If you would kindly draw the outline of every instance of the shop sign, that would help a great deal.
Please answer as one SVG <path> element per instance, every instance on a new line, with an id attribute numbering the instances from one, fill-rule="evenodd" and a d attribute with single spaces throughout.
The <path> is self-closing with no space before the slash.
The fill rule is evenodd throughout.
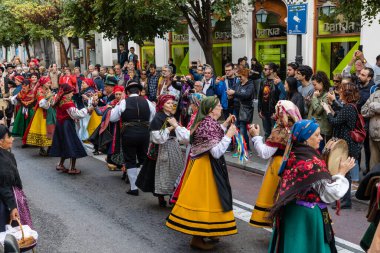
<path id="1" fill-rule="evenodd" d="M 256 37 L 259 38 L 264 37 L 268 37 L 279 36 L 280 34 L 280 28 L 272 28 L 268 29 L 257 29 L 256 32 Z"/>
<path id="2" fill-rule="evenodd" d="M 173 36 L 173 41 L 178 42 L 188 42 L 189 40 L 189 35 L 187 34 L 175 34 L 171 35 Z"/>
<path id="3" fill-rule="evenodd" d="M 325 23 L 323 24 L 323 28 L 324 32 L 338 33 L 342 33 L 353 32 L 357 30 L 358 25 L 356 22 L 352 22 L 344 21 L 346 22 L 332 23 Z"/>
<path id="4" fill-rule="evenodd" d="M 215 32 L 215 39 L 218 40 L 231 40 L 232 37 L 231 32 Z"/>

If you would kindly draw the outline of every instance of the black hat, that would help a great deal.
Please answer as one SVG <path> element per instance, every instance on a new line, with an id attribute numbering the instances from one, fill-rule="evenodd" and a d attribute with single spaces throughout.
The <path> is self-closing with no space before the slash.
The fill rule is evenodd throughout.
<path id="1" fill-rule="evenodd" d="M 6 68 L 10 68 L 8 67 L 14 68 L 15 66 L 14 65 L 9 63 L 9 64 L 6 65 Z"/>
<path id="2" fill-rule="evenodd" d="M 130 88 L 136 87 L 141 91 L 143 90 L 143 86 L 140 83 L 133 80 L 131 80 L 127 82 L 125 90 L 126 88 L 127 92 Z"/>
<path id="3" fill-rule="evenodd" d="M 380 176 L 380 164 L 378 164 L 374 166 L 370 171 L 362 180 L 357 190 L 355 195 L 357 199 L 362 200 L 370 200 L 370 196 L 371 192 L 367 190 L 367 187 L 370 187 L 369 183 L 370 185 L 371 178 L 378 177 Z M 380 179 L 377 180 L 380 181 Z"/>
<path id="4" fill-rule="evenodd" d="M 6 69 L 2 66 L 0 66 L 0 68 L 2 71 L 3 73 L 5 70 Z"/>
<path id="5" fill-rule="evenodd" d="M 105 85 L 114 86 L 116 86 L 118 82 L 116 78 L 115 77 L 111 75 L 107 75 L 105 81 Z"/>

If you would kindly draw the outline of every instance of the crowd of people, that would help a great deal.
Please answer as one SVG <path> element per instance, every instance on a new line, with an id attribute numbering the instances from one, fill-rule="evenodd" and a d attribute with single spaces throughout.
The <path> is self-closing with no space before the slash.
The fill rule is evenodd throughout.
<path id="1" fill-rule="evenodd" d="M 145 62 L 141 65 L 133 47 L 128 53 L 122 44 L 117 65 L 110 67 L 90 64 L 84 73 L 79 67 L 58 69 L 57 64 L 45 67 L 34 57 L 24 64 L 17 58 L 0 66 L 0 88 L 3 107 L 0 116 L 6 126 L 0 126 L 0 159 L 12 161 L 12 177 L 0 178 L 2 202 L 8 209 L 0 209 L 12 218 L 19 216 L 9 187 L 22 187 L 14 157 L 5 152 L 11 146 L 12 136 L 21 138 L 23 148 L 30 146 L 40 147 L 39 155 L 60 158 L 55 169 L 61 173 L 80 174 L 81 170 L 76 167 L 76 159 L 88 156 L 83 143 L 93 143 L 94 155 L 105 154 L 108 169 L 123 171 L 122 179 L 131 184 L 127 194 L 138 196 L 140 190 L 153 193 L 160 206 L 174 205 L 166 224 L 170 228 L 193 236 L 190 246 L 204 250 L 213 249 L 219 237 L 238 233 L 232 209 L 232 196 L 224 154 L 231 151 L 234 157 L 240 156 L 235 137 L 240 132 L 249 153 L 256 152 L 262 159 L 271 159 L 250 221 L 252 226 L 274 228 L 269 252 L 309 252 L 336 252 L 335 243 L 330 220 L 326 221 L 327 204 L 341 199 L 341 204 L 334 204 L 333 208 L 351 209 L 351 190 L 358 187 L 361 171 L 365 176 L 380 160 L 380 84 L 375 82 L 375 71 L 380 70 L 380 54 L 374 67 L 366 61 L 362 52 L 356 50 L 352 59 L 342 73 L 335 73 L 330 84 L 331 73 L 320 71 L 313 72 L 311 66 L 288 63 L 286 78 L 281 78 L 276 63 L 261 64 L 253 57 L 249 66 L 246 57 L 240 58 L 237 64 L 227 63 L 224 67 L 225 76 L 217 76 L 211 66 L 197 61 L 191 62 L 188 75 L 179 75 L 172 59 L 160 69 L 153 63 Z M 348 159 L 340 162 L 337 175 L 331 175 L 321 154 L 327 142 L 333 138 L 344 139 L 348 145 Z M 252 122 L 256 105 L 263 128 L 263 137 L 258 122 Z M 185 154 L 181 150 L 181 143 L 187 146 Z M 8 174 L 6 169 L 0 169 L 1 176 Z M 69 167 L 64 166 L 66 159 L 70 159 Z M 313 227 L 315 234 L 307 231 Z M 354 63 L 355 71 L 350 73 Z M 361 157 L 362 147 L 365 155 Z M 362 158 L 364 167 L 360 167 Z"/>

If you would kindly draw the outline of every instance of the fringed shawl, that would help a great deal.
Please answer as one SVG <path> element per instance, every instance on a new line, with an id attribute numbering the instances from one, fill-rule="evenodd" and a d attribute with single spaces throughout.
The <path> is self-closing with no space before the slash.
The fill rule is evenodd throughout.
<path id="1" fill-rule="evenodd" d="M 294 200 L 302 200 L 310 202 L 316 202 L 320 201 L 318 192 L 323 191 L 323 181 L 326 180 L 330 182 L 332 181 L 331 175 L 326 166 L 325 162 L 321 157 L 317 150 L 303 143 L 295 142 L 290 153 L 286 166 L 282 173 L 278 191 L 278 198 L 271 211 L 271 218 L 275 217 L 282 207 Z"/>
<path id="2" fill-rule="evenodd" d="M 193 136 L 193 140 L 190 152 L 191 157 L 198 156 L 208 151 L 217 145 L 221 141 L 224 136 L 224 132 L 222 128 L 218 122 L 210 116 L 206 116 L 200 123 L 195 131 Z"/>

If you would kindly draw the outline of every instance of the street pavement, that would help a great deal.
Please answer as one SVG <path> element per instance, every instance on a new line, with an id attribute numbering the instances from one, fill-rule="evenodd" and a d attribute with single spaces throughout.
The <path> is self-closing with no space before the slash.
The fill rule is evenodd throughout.
<path id="1" fill-rule="evenodd" d="M 77 168 L 82 170 L 82 174 L 76 176 L 56 172 L 55 168 L 58 158 L 40 157 L 36 148 L 21 149 L 20 141 L 16 140 L 13 149 L 29 202 L 35 228 L 39 233 L 38 252 L 166 252 L 198 252 L 189 248 L 190 236 L 173 231 L 165 226 L 165 220 L 171 209 L 158 207 L 157 199 L 150 194 L 140 192 L 140 196 L 136 197 L 128 195 L 124 192 L 129 189 L 129 185 L 120 180 L 121 172 L 111 172 L 105 167 L 104 156 L 88 157 L 77 160 Z M 262 180 L 262 175 L 241 169 L 237 166 L 228 167 L 233 192 L 234 204 L 234 210 L 239 234 L 223 238 L 214 252 L 267 252 L 268 245 L 270 240 L 270 231 L 251 227 L 248 223 Z M 340 253 L 349 252 L 361 252 L 357 245 L 368 224 L 365 218 L 366 210 L 366 205 L 354 201 L 352 210 L 343 210 L 339 217 L 330 212 L 333 220 L 337 238 L 337 245 Z"/>

